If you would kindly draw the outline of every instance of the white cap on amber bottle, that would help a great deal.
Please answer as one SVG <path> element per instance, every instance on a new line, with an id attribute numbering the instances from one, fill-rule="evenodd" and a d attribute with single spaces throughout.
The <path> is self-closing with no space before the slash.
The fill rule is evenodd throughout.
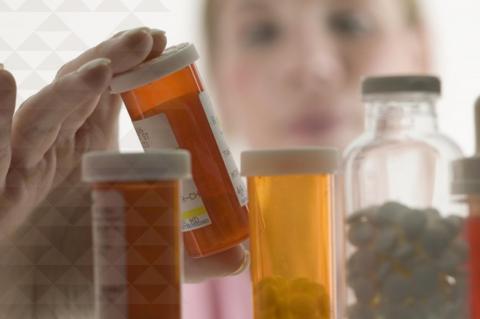
<path id="1" fill-rule="evenodd" d="M 194 45 L 190 43 L 184 43 L 167 48 L 160 56 L 144 63 L 127 72 L 117 75 L 113 78 L 110 87 L 111 92 L 115 94 L 129 91 L 153 82 L 180 70 L 194 63 L 199 59 L 199 55 Z"/>
<path id="2" fill-rule="evenodd" d="M 191 162 L 189 152 L 182 150 L 156 150 L 143 153 L 96 152 L 92 152 L 84 155 L 82 165 L 83 181 L 91 183 L 131 182 L 165 181 L 189 178 L 191 173 Z"/>

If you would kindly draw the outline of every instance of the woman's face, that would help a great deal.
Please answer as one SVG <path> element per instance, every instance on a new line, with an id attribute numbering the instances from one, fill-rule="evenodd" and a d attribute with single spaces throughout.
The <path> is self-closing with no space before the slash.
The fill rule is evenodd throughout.
<path id="1" fill-rule="evenodd" d="M 367 75 L 426 72 L 424 43 L 419 28 L 408 24 L 403 0 L 218 0 L 218 24 L 214 27 L 217 46 L 214 50 L 213 71 L 218 91 L 222 114 L 227 125 L 251 146 L 256 148 L 310 145 L 345 147 L 363 129 L 363 111 L 360 100 L 360 80 Z"/>

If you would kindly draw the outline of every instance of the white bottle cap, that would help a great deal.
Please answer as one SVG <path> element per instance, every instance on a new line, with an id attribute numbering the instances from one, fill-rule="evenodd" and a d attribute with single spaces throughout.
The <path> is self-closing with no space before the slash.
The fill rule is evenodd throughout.
<path id="1" fill-rule="evenodd" d="M 480 97 L 475 104 L 475 119 L 476 141 L 476 155 L 473 157 L 461 159 L 453 162 L 452 168 L 453 172 L 452 193 L 458 195 L 472 195 L 476 194 L 480 195 Z"/>
<path id="2" fill-rule="evenodd" d="M 104 152 L 93 152 L 85 155 L 82 162 L 83 180 L 90 183 L 126 182 L 161 181 L 176 180 L 190 177 L 191 169 L 191 162 L 189 152 L 182 150 L 160 150 L 156 151 L 149 151 L 145 153 L 132 153 Z"/>
<path id="3" fill-rule="evenodd" d="M 127 72 L 115 76 L 112 80 L 110 88 L 111 92 L 115 94 L 126 92 L 153 82 L 167 76 L 192 64 L 199 59 L 199 55 L 194 45 L 189 43 L 183 43 L 169 48 L 164 51 L 161 56 L 144 63 Z"/>
<path id="4" fill-rule="evenodd" d="M 296 149 L 287 149 L 246 151 L 241 154 L 241 171 L 243 176 L 265 176 L 288 175 L 296 175 L 333 174 L 337 170 L 339 161 L 338 151 L 332 148 L 300 148 Z"/>

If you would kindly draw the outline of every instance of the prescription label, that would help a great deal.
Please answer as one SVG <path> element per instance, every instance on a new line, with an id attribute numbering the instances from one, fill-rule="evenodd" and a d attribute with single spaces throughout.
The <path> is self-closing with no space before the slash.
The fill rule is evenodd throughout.
<path id="1" fill-rule="evenodd" d="M 125 203 L 121 194 L 115 191 L 93 191 L 93 197 L 94 203 L 92 211 L 95 271 L 95 278 L 97 279 L 95 287 L 95 318 L 112 319 L 127 319 L 127 301 L 126 252 L 127 246 L 125 235 Z"/>
<path id="2" fill-rule="evenodd" d="M 211 100 L 206 92 L 201 92 L 199 97 L 207 117 L 214 136 L 226 167 L 236 194 L 238 200 L 241 206 L 245 206 L 248 202 L 247 191 L 231 152 L 229 148 L 218 120 L 214 112 Z"/>
<path id="3" fill-rule="evenodd" d="M 136 121 L 133 123 L 138 136 L 144 149 L 178 148 L 179 146 L 173 131 L 166 115 L 162 113 L 145 119 Z M 182 231 L 186 232 L 201 228 L 212 224 L 211 220 L 200 196 L 197 187 L 192 179 L 183 180 L 181 195 Z"/>

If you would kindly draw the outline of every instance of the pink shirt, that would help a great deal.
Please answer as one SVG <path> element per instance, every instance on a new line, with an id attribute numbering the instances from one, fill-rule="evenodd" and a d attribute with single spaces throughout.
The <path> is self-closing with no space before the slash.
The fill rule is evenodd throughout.
<path id="1" fill-rule="evenodd" d="M 183 317 L 185 319 L 253 319 L 252 298 L 249 272 L 247 271 L 238 276 L 212 280 L 199 284 L 187 284 L 183 285 Z"/>

